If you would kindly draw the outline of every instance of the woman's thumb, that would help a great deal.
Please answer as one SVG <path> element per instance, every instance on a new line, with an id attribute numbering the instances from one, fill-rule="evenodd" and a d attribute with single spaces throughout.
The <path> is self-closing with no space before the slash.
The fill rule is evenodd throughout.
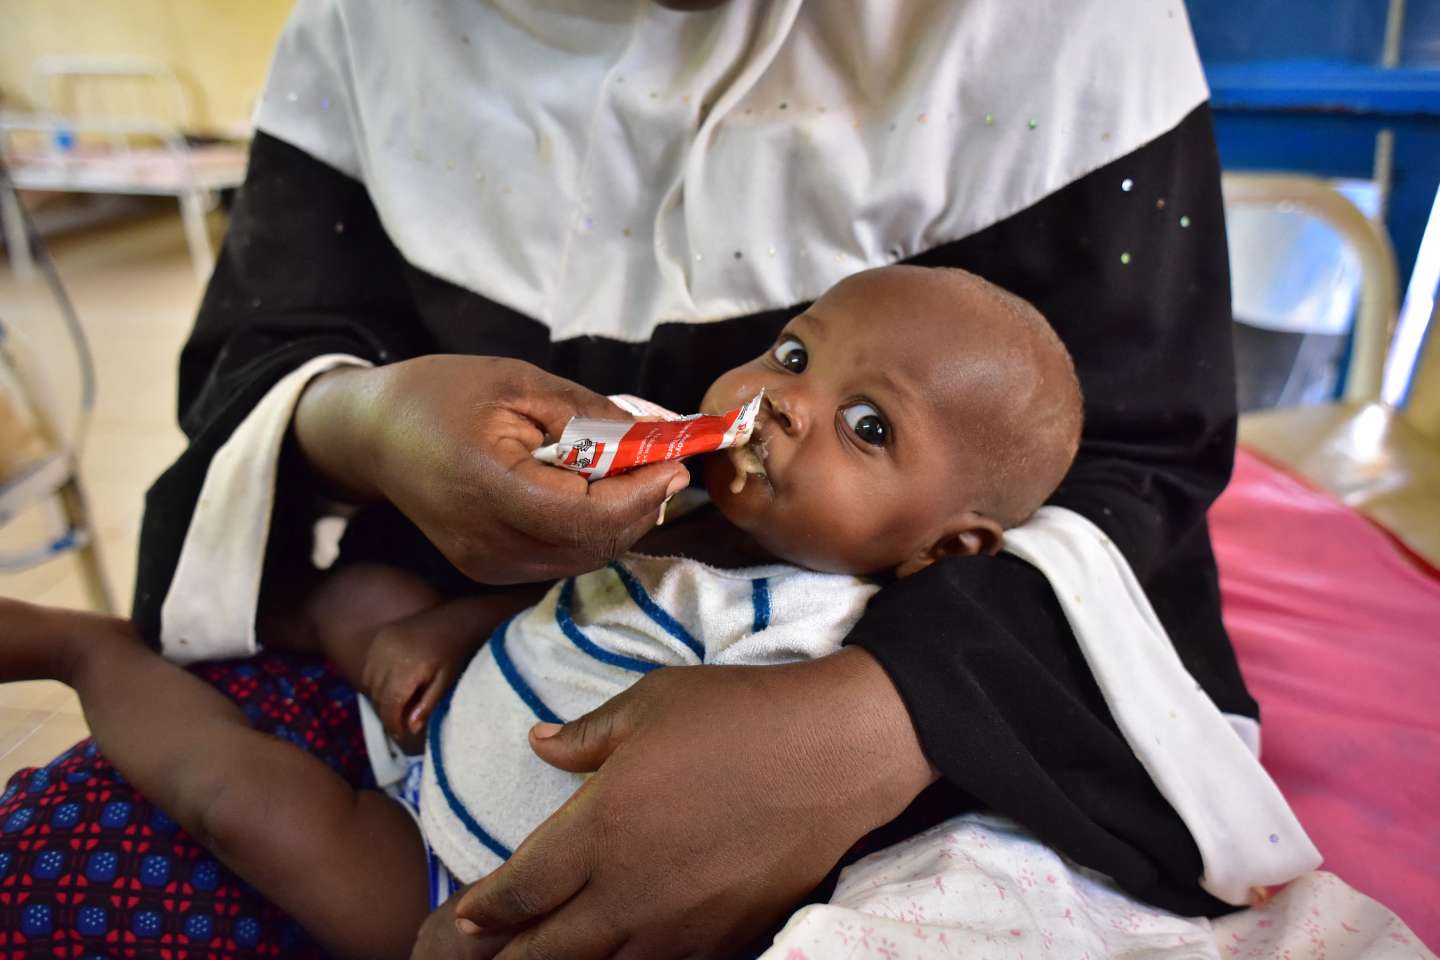
<path id="1" fill-rule="evenodd" d="M 596 771 L 630 733 L 624 701 L 612 700 L 593 711 L 564 724 L 538 722 L 530 731 L 530 740 L 533 751 L 545 762 L 560 769 L 578 773 Z"/>
<path id="2" fill-rule="evenodd" d="M 687 468 L 677 462 L 667 461 L 648 465 L 594 482 L 588 486 L 586 506 L 590 512 L 590 521 L 615 531 L 625 531 L 630 540 L 621 538 L 624 548 L 654 525 L 656 512 L 665 501 L 688 485 L 690 476 Z"/>

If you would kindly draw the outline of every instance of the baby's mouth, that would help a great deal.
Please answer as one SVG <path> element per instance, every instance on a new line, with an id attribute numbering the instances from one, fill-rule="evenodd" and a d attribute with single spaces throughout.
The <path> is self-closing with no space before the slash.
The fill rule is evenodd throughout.
<path id="1" fill-rule="evenodd" d="M 773 486 L 765 465 L 768 454 L 768 439 L 765 428 L 769 426 L 767 406 L 762 405 L 749 442 L 746 446 L 730 448 L 725 451 L 735 471 L 735 476 L 732 480 L 729 489 L 734 496 L 742 493 L 751 477 L 764 481 L 768 489 L 773 493 Z"/>

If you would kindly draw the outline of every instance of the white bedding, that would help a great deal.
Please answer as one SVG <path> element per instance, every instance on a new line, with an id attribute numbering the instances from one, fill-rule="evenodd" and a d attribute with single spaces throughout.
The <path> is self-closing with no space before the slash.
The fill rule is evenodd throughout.
<path id="1" fill-rule="evenodd" d="M 971 814 L 949 820 L 914 838 L 866 857 L 843 871 L 831 902 L 807 907 L 793 915 L 762 960 L 844 960 L 873 957 L 882 960 L 924 960 L 961 957 L 1000 960 L 1139 960 L 1390 960 L 1434 960 L 1434 956 L 1392 912 L 1326 872 L 1313 871 L 1288 885 L 1263 904 L 1214 921 L 1181 917 L 1134 901 L 1103 877 L 1068 862 L 1009 821 L 994 816 Z"/>

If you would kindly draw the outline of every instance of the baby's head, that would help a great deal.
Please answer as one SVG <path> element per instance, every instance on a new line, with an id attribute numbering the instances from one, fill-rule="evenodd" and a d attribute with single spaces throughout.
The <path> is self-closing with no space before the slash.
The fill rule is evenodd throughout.
<path id="1" fill-rule="evenodd" d="M 787 325 L 769 352 L 715 380 L 701 404 L 711 414 L 735 408 L 764 388 L 765 404 L 752 444 L 762 454 L 766 477 L 751 479 L 738 494 L 730 489 L 736 470 L 724 455 L 711 455 L 704 464 L 706 488 L 722 513 L 776 556 L 811 569 L 859 574 L 912 574 L 944 556 L 992 553 L 1001 547 L 1003 530 L 1026 520 L 1058 486 L 1076 454 L 1082 421 L 1081 397 L 1071 358 L 1045 319 L 1031 304 L 968 272 L 951 268 L 892 266 L 848 276 Z"/>

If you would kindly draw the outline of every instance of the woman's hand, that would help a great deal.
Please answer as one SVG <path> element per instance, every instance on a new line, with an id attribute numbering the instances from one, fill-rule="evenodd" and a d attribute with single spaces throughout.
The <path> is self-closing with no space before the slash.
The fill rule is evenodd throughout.
<path id="1" fill-rule="evenodd" d="M 712 957 L 743 946 L 780 918 L 818 883 L 857 839 L 898 815 L 935 776 L 917 741 L 909 716 L 884 670 L 866 651 L 851 648 L 817 661 L 773 667 L 690 667 L 656 670 L 596 711 L 559 728 L 532 731 L 532 749 L 550 764 L 571 771 L 598 771 L 497 870 L 466 891 L 455 904 L 456 921 L 469 925 L 481 958 L 586 960 L 609 957 Z"/>
<path id="2" fill-rule="evenodd" d="M 455 906 L 466 891 L 462 891 L 453 895 L 433 911 L 422 924 L 411 953 L 412 960 L 487 960 L 502 948 L 505 942 L 503 938 L 477 938 L 462 933 L 456 926 Z"/>
<path id="3" fill-rule="evenodd" d="M 624 551 L 656 522 L 661 502 L 688 482 L 688 471 L 677 463 L 657 464 L 590 484 L 577 474 L 540 464 L 530 456 L 548 434 L 557 438 L 572 415 L 626 420 L 627 415 L 599 395 L 519 361 L 495 358 L 433 355 L 372 369 L 344 368 L 317 377 L 304 392 L 294 418 L 294 434 L 304 457 L 324 481 L 357 501 L 385 498 L 402 511 L 463 574 L 484 583 L 534 582 L 591 570 Z"/>

